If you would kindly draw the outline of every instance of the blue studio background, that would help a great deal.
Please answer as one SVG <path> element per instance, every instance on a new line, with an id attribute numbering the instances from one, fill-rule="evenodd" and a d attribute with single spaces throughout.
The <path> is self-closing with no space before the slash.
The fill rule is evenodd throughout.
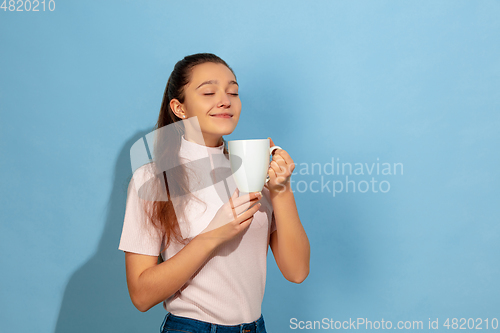
<path id="1" fill-rule="evenodd" d="M 301 285 L 284 280 L 269 250 L 267 287 L 262 309 L 269 333 L 291 332 L 326 318 L 341 322 L 361 318 L 371 321 L 411 322 L 422 321 L 426 332 L 430 321 L 438 320 L 438 331 L 446 331 L 445 319 L 473 318 L 474 324 L 494 332 L 494 318 L 500 319 L 499 164 L 500 118 L 500 0 L 470 1 L 348 1 L 328 0 L 306 1 L 55 1 L 55 11 L 17 11 L 0 9 L 0 180 L 1 217 L 0 332 L 157 332 L 165 313 L 160 305 L 143 314 L 133 307 L 126 288 L 123 252 L 117 250 L 125 207 L 127 182 L 131 172 L 129 149 L 136 140 L 150 132 L 158 116 L 163 90 L 175 62 L 192 53 L 211 52 L 225 59 L 237 75 L 243 107 L 239 125 L 226 140 L 270 137 L 291 154 L 298 167 L 293 178 L 300 217 L 311 243 L 311 273 Z M 376 331 L 362 325 L 360 331 Z"/>

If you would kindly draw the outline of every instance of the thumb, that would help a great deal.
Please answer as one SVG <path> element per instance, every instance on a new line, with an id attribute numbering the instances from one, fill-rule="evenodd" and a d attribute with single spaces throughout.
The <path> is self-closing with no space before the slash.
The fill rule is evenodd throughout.
<path id="1" fill-rule="evenodd" d="M 236 188 L 231 197 L 231 199 L 235 199 L 239 197 L 239 190 L 240 189 Z"/>
<path id="2" fill-rule="evenodd" d="M 273 141 L 269 136 L 268 138 L 270 141 L 270 147 L 271 147 L 275 145 Z"/>
<path id="3" fill-rule="evenodd" d="M 233 201 L 237 198 L 239 197 L 239 190 L 237 187 L 236 189 L 233 193 L 229 199 L 229 204 L 233 212 L 234 217 L 236 220 L 237 216 L 236 213 L 234 209 L 235 209 Z"/>

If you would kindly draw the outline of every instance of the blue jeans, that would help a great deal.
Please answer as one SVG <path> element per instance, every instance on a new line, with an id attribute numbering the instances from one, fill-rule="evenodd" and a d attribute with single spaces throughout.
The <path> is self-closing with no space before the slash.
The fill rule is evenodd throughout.
<path id="1" fill-rule="evenodd" d="M 170 313 L 167 313 L 161 327 L 160 333 L 182 332 L 185 333 L 267 333 L 265 327 L 263 316 L 261 315 L 259 319 L 253 322 L 236 325 L 221 325 L 184 317 L 174 315 Z"/>

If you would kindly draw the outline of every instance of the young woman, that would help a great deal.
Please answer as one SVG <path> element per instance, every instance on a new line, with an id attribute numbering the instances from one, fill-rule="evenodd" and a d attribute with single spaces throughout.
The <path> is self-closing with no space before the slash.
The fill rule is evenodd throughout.
<path id="1" fill-rule="evenodd" d="M 203 53 L 187 56 L 176 64 L 168 80 L 156 129 L 171 128 L 162 138 L 163 145 L 157 144 L 154 149 L 155 160 L 135 170 L 129 186 L 124 224 L 119 248 L 125 252 L 127 283 L 132 302 L 141 311 L 146 311 L 161 301 L 168 312 L 161 328 L 161 332 L 266 332 L 261 307 L 265 288 L 267 251 L 270 246 L 277 264 L 284 277 L 293 283 L 301 283 L 309 273 L 310 248 L 308 239 L 300 221 L 289 180 L 294 167 L 293 161 L 285 150 L 279 149 L 274 152 L 268 172 L 270 179 L 262 191 L 240 195 L 231 175 L 224 175 L 218 171 L 230 169 L 224 136 L 232 133 L 238 122 L 241 110 L 237 80 L 232 70 L 222 59 L 212 54 Z"/>

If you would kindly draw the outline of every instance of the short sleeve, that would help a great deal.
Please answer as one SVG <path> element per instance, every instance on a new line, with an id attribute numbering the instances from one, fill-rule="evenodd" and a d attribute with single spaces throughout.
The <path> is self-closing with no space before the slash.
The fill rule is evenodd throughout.
<path id="1" fill-rule="evenodd" d="M 153 175 L 148 172 L 148 166 L 146 165 L 139 168 L 135 171 L 129 184 L 128 189 L 125 214 L 119 248 L 120 250 L 134 253 L 154 256 L 158 256 L 160 252 L 162 244 L 162 238 L 159 231 L 148 221 L 146 213 L 144 209 L 145 200 L 141 199 L 138 194 L 138 188 L 148 180 Z"/>

